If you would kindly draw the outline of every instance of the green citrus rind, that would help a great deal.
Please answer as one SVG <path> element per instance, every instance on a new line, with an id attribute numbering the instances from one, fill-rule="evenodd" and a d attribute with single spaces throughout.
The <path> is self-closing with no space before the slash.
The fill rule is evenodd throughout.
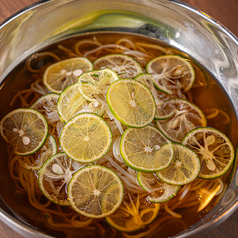
<path id="1" fill-rule="evenodd" d="M 208 127 L 200 127 L 194 129 L 187 134 L 182 141 L 182 143 L 195 151 L 198 155 L 201 161 L 202 168 L 199 177 L 205 179 L 213 179 L 221 176 L 228 171 L 231 166 L 233 162 L 235 157 L 235 153 L 234 148 L 231 142 L 227 136 L 218 130 L 214 128 Z M 195 136 L 199 138 L 198 140 L 194 138 Z M 219 151 L 222 147 L 223 151 Z"/>
<path id="2" fill-rule="evenodd" d="M 48 135 L 48 130 L 49 130 L 47 121 L 44 116 L 35 109 L 27 108 L 20 108 L 12 111 L 3 117 L 0 123 L 2 137 L 12 146 L 15 153 L 22 156 L 32 154 L 38 151 L 42 147 L 46 140 Z"/>

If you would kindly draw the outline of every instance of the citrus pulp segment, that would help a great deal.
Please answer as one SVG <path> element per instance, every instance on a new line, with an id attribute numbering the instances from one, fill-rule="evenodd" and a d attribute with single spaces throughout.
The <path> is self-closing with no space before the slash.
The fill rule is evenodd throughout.
<path id="1" fill-rule="evenodd" d="M 154 173 L 145 173 L 137 171 L 137 178 L 138 182 L 143 189 L 149 193 L 148 197 L 147 197 L 149 201 L 154 202 L 158 202 L 160 203 L 165 202 L 169 200 L 175 196 L 179 190 L 181 186 L 168 184 L 159 179 L 158 178 Z"/>
<path id="2" fill-rule="evenodd" d="M 70 203 L 73 209 L 77 212 L 85 216 L 95 218 L 100 218 L 105 217 L 115 212 L 121 204 L 122 200 L 123 200 L 124 190 L 122 183 L 120 179 L 115 172 L 105 167 L 98 165 L 90 165 L 92 166 L 87 166 L 77 171 L 71 179 L 67 190 Z"/>
<path id="3" fill-rule="evenodd" d="M 66 191 L 69 182 L 74 173 L 85 165 L 75 161 L 70 158 L 64 153 L 59 153 L 54 155 L 47 160 L 45 162 L 42 166 L 39 171 L 38 177 L 38 181 L 40 189 L 47 199 L 48 199 L 54 203 L 64 206 L 70 206 L 70 204 Z"/>
<path id="4" fill-rule="evenodd" d="M 143 72 L 143 70 L 141 66 L 136 60 L 131 57 L 127 55 L 119 54 L 112 54 L 104 56 L 94 61 L 93 64 L 94 69 L 100 69 L 109 68 L 113 70 L 118 74 L 120 78 L 133 78 L 139 74 Z"/>
<path id="5" fill-rule="evenodd" d="M 164 56 L 160 56 L 151 60 L 146 67 L 146 71 L 153 74 L 154 84 L 158 89 L 168 94 L 174 94 L 177 90 L 181 90 L 185 92 L 190 90 L 194 82 L 195 78 L 195 74 L 194 70 L 192 66 L 188 61 L 183 58 L 179 56 L 173 55 L 166 55 Z"/>
<path id="6" fill-rule="evenodd" d="M 216 129 L 208 127 L 200 127 L 202 128 L 197 128 L 191 131 L 186 135 L 182 141 L 182 143 L 190 148 L 195 151 L 198 155 L 200 159 L 201 163 L 201 171 L 199 175 L 200 178 L 208 179 L 212 179 L 220 176 L 224 174 L 229 169 L 232 164 L 234 160 L 235 154 L 233 146 L 231 142 L 226 135 Z"/>
<path id="7" fill-rule="evenodd" d="M 34 153 L 38 151 L 42 147 L 46 140 L 48 135 L 48 124 L 46 120 L 43 115 L 34 109 L 19 108 L 12 111 L 5 115 L 1 121 L 0 126 L 1 124 L 1 134 L 4 139 L 11 145 L 14 151 L 18 155 L 29 155 Z"/>
<path id="8" fill-rule="evenodd" d="M 48 135 L 48 137 L 46 141 L 42 147 L 35 154 L 28 156 L 24 156 L 19 160 L 21 160 L 20 162 L 23 167 L 28 170 L 32 170 L 34 171 L 39 170 L 45 161 L 52 156 L 57 153 L 57 145 L 55 140 L 53 136 L 52 135 Z"/>
<path id="9" fill-rule="evenodd" d="M 106 94 L 106 92 L 110 84 L 114 81 L 119 79 L 117 73 L 110 69 L 106 68 L 107 69 L 98 70 L 94 70 L 83 74 L 78 78 L 78 82 L 80 86 L 79 88 L 80 92 L 84 98 L 90 101 L 96 100 L 95 99 L 94 95 Z"/>
<path id="10" fill-rule="evenodd" d="M 160 204 L 158 203 L 152 203 L 147 200 L 147 197 L 145 193 L 138 193 L 133 196 L 132 198 L 130 194 L 124 196 L 124 199 L 121 205 L 112 215 L 105 217 L 106 221 L 114 228 L 120 231 L 125 232 L 131 232 L 136 231 L 143 228 L 147 225 L 154 221 L 154 220 L 157 216 L 160 208 Z"/>
<path id="11" fill-rule="evenodd" d="M 143 84 L 135 80 L 129 79 L 121 79 L 116 81 L 111 84 L 107 91 L 106 98 L 107 102 L 112 113 L 120 122 L 126 126 L 131 127 L 143 127 L 149 124 L 153 121 L 155 113 L 156 108 L 155 103 L 153 96 L 148 88 Z"/>
<path id="12" fill-rule="evenodd" d="M 43 96 L 42 96 L 31 105 L 31 109 L 32 108 L 40 112 L 46 119 L 49 123 L 53 123 L 60 120 L 59 116 L 57 112 L 57 104 L 59 97 L 59 95 L 54 93 L 50 93 Z"/>
<path id="13" fill-rule="evenodd" d="M 180 144 L 174 143 L 174 159 L 170 166 L 168 168 L 161 171 L 156 172 L 156 175 L 163 181 L 169 184 L 176 185 L 182 185 L 187 184 L 193 181 L 198 175 L 200 171 L 201 166 L 199 158 L 197 154 L 192 150 L 185 146 Z"/>
<path id="14" fill-rule="evenodd" d="M 43 82 L 47 89 L 52 92 L 60 94 L 66 87 L 72 84 L 77 82 L 79 76 L 84 72 L 85 72 L 89 71 L 93 69 L 92 63 L 86 58 L 82 57 L 75 57 L 77 58 L 72 58 L 61 61 L 53 64 L 46 69 L 43 76 Z"/>
<path id="15" fill-rule="evenodd" d="M 57 110 L 59 115 L 62 122 L 66 122 L 81 111 L 83 108 L 83 104 L 87 103 L 86 102 L 86 101 L 82 96 L 79 89 L 79 85 L 80 84 L 76 83 L 74 84 L 73 84 L 64 89 L 62 93 L 60 94 L 59 99 L 57 105 Z"/>
<path id="16" fill-rule="evenodd" d="M 92 162 L 101 158 L 107 153 L 110 148 L 112 141 L 112 134 L 110 128 L 106 122 L 102 118 L 97 115 L 93 113 L 80 113 L 73 117 L 67 122 L 62 129 L 60 137 L 60 144 L 64 152 L 70 157 L 75 160 L 83 163 L 87 163 Z"/>
<path id="17" fill-rule="evenodd" d="M 174 154 L 173 147 L 172 143 L 156 128 L 151 126 L 145 126 L 147 127 L 136 129 L 138 128 L 129 128 L 125 130 L 122 136 L 120 144 L 120 150 L 122 157 L 127 165 L 132 168 L 138 171 L 149 172 L 153 172 L 165 169 L 169 166 L 173 159 Z"/>
<path id="18" fill-rule="evenodd" d="M 203 126 L 207 126 L 206 118 L 200 108 L 190 102 L 186 100 L 180 99 L 170 99 L 161 104 L 160 113 L 164 118 L 168 117 L 168 119 L 156 120 L 156 125 L 167 137 L 173 141 L 177 142 L 181 142 L 185 135 L 190 131 L 196 127 Z"/>

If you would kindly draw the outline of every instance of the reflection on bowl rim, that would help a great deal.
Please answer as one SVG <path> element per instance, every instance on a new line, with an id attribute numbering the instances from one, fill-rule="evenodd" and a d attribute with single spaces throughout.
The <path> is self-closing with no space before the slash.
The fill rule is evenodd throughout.
<path id="1" fill-rule="evenodd" d="M 16 218 L 12 215 L 8 213 L 1 208 L 0 209 L 0 219 L 18 233 L 27 235 L 27 237 L 42 237 L 47 238 L 51 237 L 40 232 L 30 227 L 23 222 Z M 209 222 L 205 223 L 191 231 L 187 230 L 182 234 L 174 237 L 180 237 L 180 238 L 198 235 L 197 231 L 200 235 L 204 230 L 208 231 L 208 228 L 213 229 L 215 224 L 217 226 L 230 216 L 237 209 L 238 205 L 238 197 L 232 204 L 224 209 L 222 214 L 218 217 L 214 216 Z M 184 8 L 190 11 L 206 20 L 221 30 L 238 46 L 238 38 L 228 29 L 213 18 L 192 6 L 186 3 L 182 2 L 178 0 L 167 0 L 167 1 Z M 55 0 L 43 0 L 32 4 L 24 8 L 12 15 L 6 19 L 1 23 L 0 28 L 1 29 L 15 19 L 21 15 L 39 6 L 48 2 L 52 2 Z M 238 173 L 236 173 L 236 174 L 238 178 Z M 189 231 L 189 235 L 187 232 Z"/>

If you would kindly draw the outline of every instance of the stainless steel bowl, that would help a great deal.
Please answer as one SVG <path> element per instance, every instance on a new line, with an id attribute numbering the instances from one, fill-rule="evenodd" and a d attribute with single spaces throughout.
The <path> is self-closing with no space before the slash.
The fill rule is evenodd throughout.
<path id="1" fill-rule="evenodd" d="M 14 67 L 34 52 L 42 48 L 58 41 L 84 33 L 93 32 L 105 32 L 109 31 L 134 33 L 154 38 L 171 45 L 185 52 L 206 68 L 219 82 L 230 98 L 235 110 L 237 117 L 238 109 L 238 41 L 236 37 L 217 22 L 198 11 L 178 1 L 160 0 L 52 0 L 47 0 L 38 3 L 20 12 L 9 19 L 0 26 L 0 55 L 1 59 L 0 66 L 0 82 L 3 83 L 5 78 Z M 238 177 L 236 172 L 231 183 L 222 199 L 216 207 L 200 221 L 190 228 L 179 235 L 178 237 L 195 237 L 204 232 L 218 225 L 231 215 L 238 207 Z M 1 200 L 0 219 L 13 229 L 21 234 L 25 237 L 50 237 L 26 225 L 20 218 L 15 217 L 13 212 Z M 0 175 L 1 187 L 1 196 L 4 198 L 8 190 L 5 183 L 10 178 L 6 171 Z M 0 168 L 6 168 L 6 153 L 3 152 L 1 156 Z M 0 111 L 4 112 L 4 105 L 0 104 Z M 1 142 L 1 151 L 4 151 L 3 143 Z M 14 79 L 12 84 L 16 84 L 18 79 Z M 0 90 L 0 97 L 2 98 Z"/>

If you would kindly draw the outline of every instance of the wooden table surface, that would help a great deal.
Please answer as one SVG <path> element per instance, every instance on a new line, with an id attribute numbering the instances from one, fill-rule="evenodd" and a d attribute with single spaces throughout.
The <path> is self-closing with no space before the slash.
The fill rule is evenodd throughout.
<path id="1" fill-rule="evenodd" d="M 184 0 L 184 2 L 188 3 L 193 6 L 211 16 L 217 20 L 225 26 L 238 37 L 238 0 Z M 238 211 L 237 211 L 223 223 L 219 226 L 210 232 L 205 234 L 200 238 L 233 238 L 238 237 Z M 18 11 L 24 7 L 37 2 L 39 0 L 0 0 L 0 22 Z M 0 220 L 0 238 L 22 238 L 22 236 L 18 234 L 11 229 L 2 222 Z"/>

